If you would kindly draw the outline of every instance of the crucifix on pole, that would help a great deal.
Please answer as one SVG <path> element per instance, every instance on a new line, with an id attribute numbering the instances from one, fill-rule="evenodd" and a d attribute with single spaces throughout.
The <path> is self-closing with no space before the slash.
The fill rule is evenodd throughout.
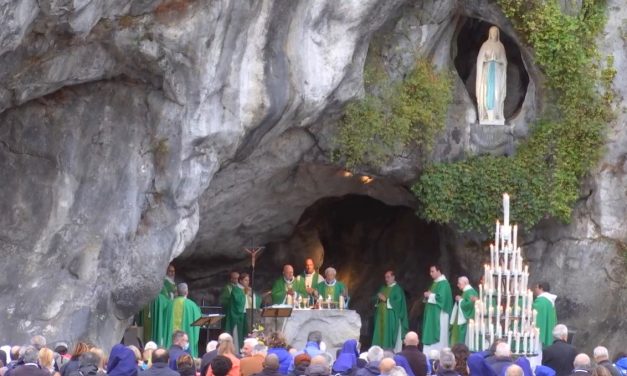
<path id="1" fill-rule="evenodd" d="M 257 255 L 266 248 L 263 246 L 251 246 L 249 247 L 244 247 L 244 251 L 250 254 L 251 258 L 251 268 L 252 266 L 250 281 L 250 285 L 252 300 L 251 298 L 252 305 L 251 309 L 255 310 L 255 302 L 254 283 L 255 267 L 256 259 Z M 253 325 L 254 311 L 251 311 L 250 324 L 250 330 L 253 330 Z"/>

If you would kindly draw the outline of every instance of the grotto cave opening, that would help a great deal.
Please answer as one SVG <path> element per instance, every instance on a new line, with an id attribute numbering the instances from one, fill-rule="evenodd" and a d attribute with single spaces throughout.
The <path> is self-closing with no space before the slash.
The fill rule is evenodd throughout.
<path id="1" fill-rule="evenodd" d="M 431 285 L 428 269 L 431 264 L 444 261 L 443 270 L 451 274 L 450 279 L 459 274 L 459 266 L 449 249 L 452 243 L 448 227 L 426 222 L 416 215 L 415 208 L 399 205 L 393 206 L 366 195 L 356 194 L 320 198 L 303 211 L 292 233 L 288 237 L 268 243 L 256 264 L 254 290 L 262 294 L 271 290 L 273 281 L 280 277 L 282 264 L 293 264 L 296 275 L 302 272 L 305 259 L 312 258 L 321 274 L 330 265 L 338 271 L 337 279 L 345 283 L 350 294 L 350 308 L 360 313 L 362 322 L 361 339 L 363 345 L 370 343 L 373 326 L 374 312 L 372 298 L 382 284 L 385 271 L 394 270 L 399 284 L 405 290 L 411 329 L 420 329 L 423 309 L 422 293 Z M 250 259 L 243 258 L 239 260 L 221 258 L 212 260 L 207 270 L 214 271 L 191 283 L 192 296 L 210 305 L 218 304 L 219 291 L 226 282 L 229 269 L 250 273 Z M 184 260 L 177 265 L 182 272 L 189 266 Z"/>

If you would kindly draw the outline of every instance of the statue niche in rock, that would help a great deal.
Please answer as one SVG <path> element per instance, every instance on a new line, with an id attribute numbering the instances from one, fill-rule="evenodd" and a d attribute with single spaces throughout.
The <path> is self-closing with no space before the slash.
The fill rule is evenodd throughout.
<path id="1" fill-rule="evenodd" d="M 507 60 L 504 45 L 500 42 L 499 30 L 496 26 L 492 26 L 489 30 L 488 39 L 482 44 L 477 58 L 476 77 L 476 91 L 478 111 L 479 124 L 498 125 L 504 125 L 505 121 L 504 112 L 504 104 L 506 95 L 507 75 Z"/>

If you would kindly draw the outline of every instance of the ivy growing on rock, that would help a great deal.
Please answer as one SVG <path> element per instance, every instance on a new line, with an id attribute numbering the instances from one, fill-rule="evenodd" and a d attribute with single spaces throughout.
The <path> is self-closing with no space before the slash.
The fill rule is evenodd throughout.
<path id="1" fill-rule="evenodd" d="M 374 62 L 370 62 L 364 75 L 367 93 L 363 99 L 348 104 L 343 118 L 340 124 L 337 141 L 336 157 L 342 160 L 349 169 L 365 165 L 382 165 L 393 155 L 405 149 L 410 145 L 419 147 L 425 154 L 431 149 L 435 138 L 444 127 L 446 112 L 452 98 L 450 73 L 438 71 L 425 59 L 418 61 L 416 65 L 401 82 L 390 82 L 382 68 Z"/>
<path id="2" fill-rule="evenodd" d="M 515 155 L 511 157 L 481 156 L 451 164 L 437 164 L 429 166 L 412 189 L 423 204 L 420 214 L 427 220 L 443 223 L 455 222 L 462 230 L 488 231 L 500 211 L 499 195 L 507 190 L 512 198 L 511 216 L 518 222 L 531 227 L 548 215 L 567 223 L 570 219 L 574 205 L 580 196 L 580 181 L 599 159 L 604 141 L 605 125 L 612 117 L 611 105 L 613 100 L 611 86 L 615 73 L 610 56 L 603 64 L 594 41 L 605 25 L 605 4 L 597 0 L 583 0 L 582 10 L 575 16 L 564 14 L 555 0 L 496 0 L 506 15 L 533 50 L 536 63 L 546 78 L 548 101 L 555 107 L 549 107 L 533 127 L 530 138 L 520 144 Z"/>

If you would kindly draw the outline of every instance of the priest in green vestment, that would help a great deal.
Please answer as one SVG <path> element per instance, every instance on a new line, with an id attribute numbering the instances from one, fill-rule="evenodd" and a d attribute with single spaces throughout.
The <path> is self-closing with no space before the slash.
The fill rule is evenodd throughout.
<path id="1" fill-rule="evenodd" d="M 533 289 L 536 296 L 532 306 L 533 310 L 537 311 L 536 324 L 540 331 L 539 335 L 543 348 L 549 346 L 553 343 L 553 339 L 552 332 L 557 322 L 555 306 L 556 295 L 549 293 L 550 287 L 549 282 L 541 282 Z"/>
<path id="2" fill-rule="evenodd" d="M 325 271 L 325 279 L 316 286 L 316 291 L 315 295 L 320 296 L 322 300 L 328 301 L 328 298 L 331 297 L 331 301 L 337 304 L 340 300 L 340 296 L 344 296 L 344 301 L 346 301 L 347 295 L 347 290 L 345 285 L 341 282 L 336 280 L 336 269 L 332 267 L 328 267 Z"/>
<path id="3" fill-rule="evenodd" d="M 452 346 L 459 343 L 466 344 L 466 337 L 468 321 L 475 318 L 475 301 L 478 300 L 478 292 L 471 286 L 467 277 L 463 276 L 458 278 L 458 282 L 457 287 L 462 291 L 462 295 L 457 295 L 455 298 L 456 302 L 452 311 L 450 325 L 451 323 L 450 345 Z"/>
<path id="4" fill-rule="evenodd" d="M 249 287 L 250 279 L 248 273 L 241 273 L 239 276 L 239 282 L 232 290 L 228 309 L 225 320 L 225 331 L 233 336 L 234 343 L 238 349 L 242 347 L 245 339 L 249 333 L 249 329 L 246 315 L 247 309 L 258 309 L 260 306 L 260 300 L 258 295 L 253 293 Z"/>
<path id="5" fill-rule="evenodd" d="M 140 315 L 142 320 L 141 324 L 144 329 L 144 342 L 153 341 L 159 346 L 163 346 L 165 342 L 165 337 L 170 335 L 166 331 L 165 323 L 166 311 L 168 306 L 174 298 L 176 294 L 176 286 L 174 281 L 175 275 L 175 269 L 174 265 L 170 264 L 167 269 L 166 275 L 163 281 L 162 289 L 154 300 L 142 310 Z"/>
<path id="6" fill-rule="evenodd" d="M 282 277 L 275 281 L 271 290 L 272 304 L 290 304 L 290 300 L 293 305 L 298 296 L 306 298 L 307 294 L 304 283 L 304 280 L 294 278 L 293 266 L 289 265 L 285 265 L 283 268 L 283 273 Z"/>
<path id="7" fill-rule="evenodd" d="M 305 259 L 305 267 L 304 272 L 297 276 L 297 279 L 302 279 L 304 284 L 305 290 L 310 300 L 309 304 L 313 304 L 317 289 L 318 284 L 324 281 L 324 278 L 316 271 L 314 261 L 310 258 Z"/>
<path id="8" fill-rule="evenodd" d="M 449 283 L 438 265 L 432 265 L 430 268 L 430 275 L 434 282 L 432 284 L 429 290 L 424 292 L 424 296 L 426 299 L 425 310 L 423 316 L 422 340 L 424 345 L 423 352 L 427 354 L 432 349 L 440 350 L 445 347 L 448 347 L 449 333 L 449 320 L 453 305 L 452 291 Z"/>
<path id="9" fill-rule="evenodd" d="M 198 346 L 199 332 L 200 328 L 197 326 L 191 326 L 192 323 L 201 317 L 201 311 L 197 304 L 191 300 L 187 298 L 188 292 L 188 286 L 184 283 L 177 284 L 177 293 L 178 297 L 173 300 L 172 304 L 169 305 L 166 316 L 166 326 L 170 335 L 166 337 L 165 349 L 171 347 L 172 333 L 178 329 L 186 333 L 189 339 L 189 352 L 192 357 L 198 357 Z"/>
<path id="10" fill-rule="evenodd" d="M 396 283 L 393 271 L 387 271 L 384 276 L 385 280 L 385 285 L 381 287 L 376 297 L 377 301 L 375 315 L 374 329 L 372 345 L 378 345 L 385 349 L 391 349 L 398 353 L 402 348 L 402 340 L 408 330 L 408 317 L 405 296 L 403 289 Z"/>

